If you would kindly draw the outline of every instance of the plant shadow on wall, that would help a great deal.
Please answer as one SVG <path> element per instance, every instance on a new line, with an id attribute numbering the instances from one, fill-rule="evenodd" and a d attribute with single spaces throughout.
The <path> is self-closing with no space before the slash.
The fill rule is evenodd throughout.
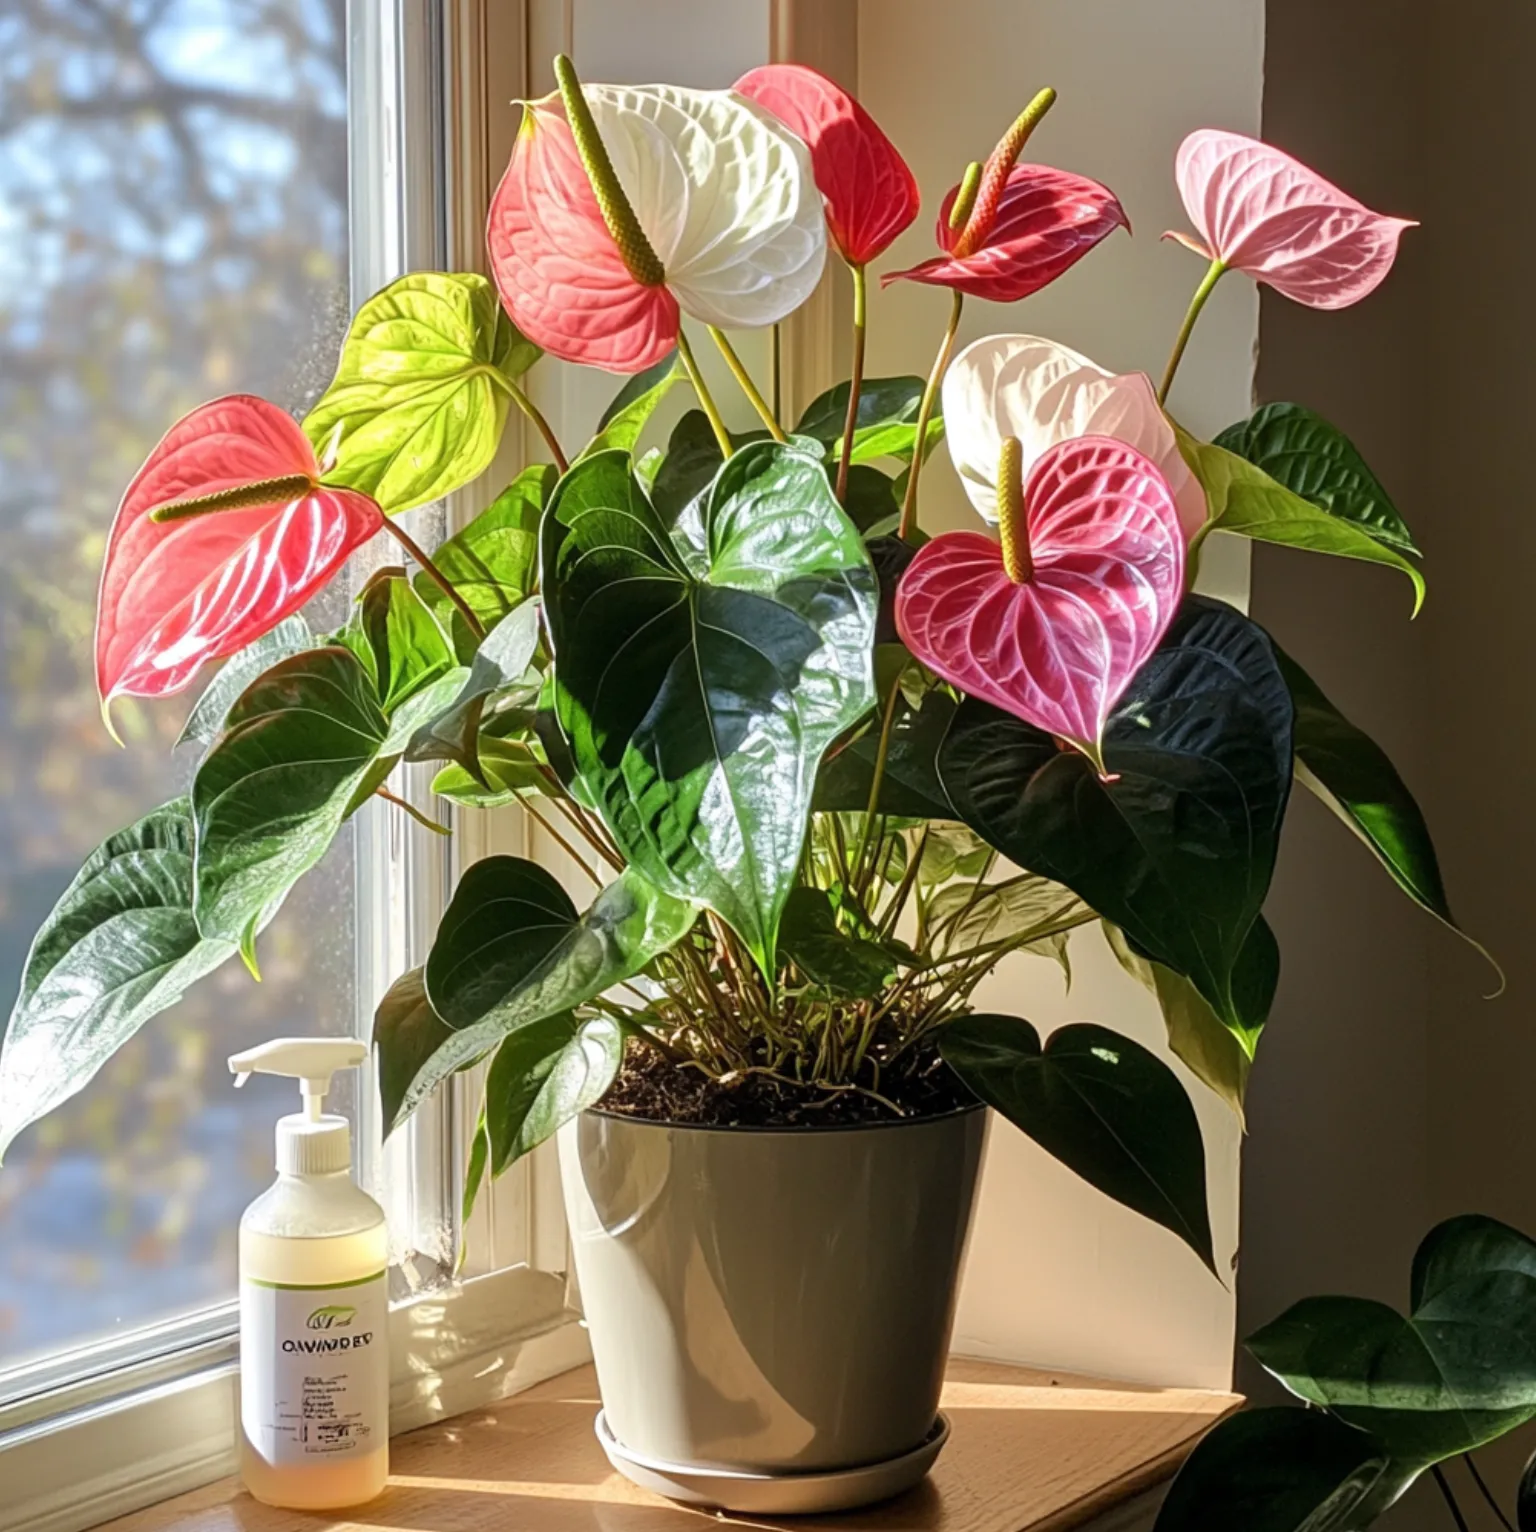
<path id="1" fill-rule="evenodd" d="M 301 423 L 253 396 L 220 398 L 178 421 L 127 489 L 107 544 L 95 648 L 101 698 L 168 696 L 222 658 L 187 727 L 206 751 L 190 792 L 102 844 L 36 938 L 0 1058 L 0 1145 L 77 1090 L 142 1023 L 235 954 L 256 973 L 260 934 L 348 817 L 385 786 L 400 762 L 435 762 L 439 795 L 464 809 L 520 803 L 584 869 L 596 892 L 585 910 L 537 863 L 492 856 L 465 871 L 423 967 L 398 979 L 375 1024 L 385 1116 L 393 1129 L 456 1070 L 491 1060 L 465 1199 L 585 1108 L 722 1127 L 860 1125 L 990 1104 L 1093 1186 L 1173 1232 L 1214 1272 L 1201 1133 L 1183 1085 L 1154 1053 L 1100 1024 L 1072 1024 L 1043 1039 L 1026 1019 L 971 1012 L 974 987 L 1011 952 L 1066 962 L 1067 933 L 1093 921 L 1163 1007 L 1173 1052 L 1237 1113 L 1278 978 L 1279 952 L 1261 913 L 1294 772 L 1325 800 L 1414 901 L 1455 929 L 1423 817 L 1389 760 L 1246 615 L 1191 591 L 1206 538 L 1220 532 L 1387 566 L 1424 594 L 1414 541 L 1386 492 L 1342 432 L 1298 405 L 1273 404 L 1204 444 L 1165 411 L 1180 359 L 1208 295 L 1226 273 L 1244 273 L 1318 309 L 1360 301 L 1388 275 L 1405 223 L 1373 213 L 1278 151 L 1226 132 L 1196 132 L 1180 151 L 1177 176 L 1207 266 L 1159 390 L 1033 335 L 993 335 L 950 357 L 965 296 L 1017 302 L 1054 281 L 1127 222 L 1115 195 L 1095 182 L 1019 158 L 1055 98 L 1045 90 L 941 202 L 933 259 L 886 277 L 948 288 L 949 316 L 928 378 L 864 378 L 868 266 L 918 214 L 918 191 L 901 157 L 854 101 L 809 69 L 772 65 L 720 92 L 582 85 L 562 58 L 559 93 L 529 106 L 487 226 L 493 276 L 416 272 L 367 301 L 354 319 L 333 384 Z M 784 321 L 820 282 L 829 239 L 854 279 L 853 373 L 786 429 L 737 359 L 726 332 Z M 550 454 L 430 554 L 400 519 L 485 473 L 513 408 L 529 416 Z M 629 375 L 590 443 L 569 455 L 521 384 L 542 354 Z M 384 533 L 407 560 L 372 576 L 343 628 L 315 635 L 296 614 L 361 544 Z M 922 533 L 918 492 L 926 459 L 943 437 L 970 500 L 997 532 Z M 701 378 L 683 316 L 718 345 L 762 424 L 733 437 Z M 699 399 L 662 448 L 640 449 L 662 397 L 686 383 Z"/>

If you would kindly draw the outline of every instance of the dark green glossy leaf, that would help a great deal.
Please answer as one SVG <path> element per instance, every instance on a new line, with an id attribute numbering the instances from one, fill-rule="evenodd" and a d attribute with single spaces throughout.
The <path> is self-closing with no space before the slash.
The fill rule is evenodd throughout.
<path id="1" fill-rule="evenodd" d="M 1263 406 L 1250 419 L 1230 427 L 1216 438 L 1214 444 L 1252 463 L 1284 487 L 1336 517 L 1356 523 L 1379 542 L 1416 557 L 1421 555 L 1394 503 L 1351 441 L 1322 417 L 1298 404 L 1276 402 Z"/>
<path id="2" fill-rule="evenodd" d="M 294 614 L 229 658 L 206 687 L 193 708 L 176 742 L 178 746 L 192 741 L 208 746 L 223 730 L 229 710 L 239 696 L 260 674 L 277 661 L 312 647 L 315 641 L 308 624 L 302 616 Z"/>
<path id="3" fill-rule="evenodd" d="M 879 536 L 866 539 L 866 544 L 878 581 L 880 605 L 875 641 L 878 646 L 900 643 L 900 637 L 895 620 L 895 600 L 901 578 L 919 550 L 912 544 L 896 536 Z"/>
<path id="4" fill-rule="evenodd" d="M 794 889 L 786 903 L 781 931 L 781 955 L 794 963 L 816 986 L 838 996 L 864 999 L 879 994 L 895 977 L 897 966 L 894 955 L 879 944 L 850 935 L 839 928 L 830 898 L 824 889 L 801 885 Z"/>
<path id="5" fill-rule="evenodd" d="M 386 1134 L 397 1127 L 407 1113 L 404 1103 L 413 1081 L 439 1051 L 453 1042 L 453 1030 L 434 1011 L 426 994 L 423 968 L 417 967 L 398 978 L 379 1003 L 374 1017 L 373 1040 L 376 1055 L 382 1111 Z"/>
<path id="6" fill-rule="evenodd" d="M 1260 1362 L 1298 1396 L 1377 1436 L 1396 1468 L 1410 1474 L 1491 1441 L 1536 1416 L 1536 1244 L 1517 1231 L 1482 1216 L 1450 1219 L 1429 1233 L 1415 1257 L 1408 1318 L 1382 1303 L 1359 1298 L 1319 1297 L 1302 1300 L 1250 1338 L 1247 1345 Z"/>
<path id="7" fill-rule="evenodd" d="M 1388 1467 L 1384 1449 L 1373 1437 L 1320 1412 L 1280 1407 L 1244 1411 L 1219 1423 L 1202 1439 L 1179 1471 L 1159 1511 L 1153 1532 L 1355 1532 L 1369 1524 L 1360 1515 Z"/>
<path id="8" fill-rule="evenodd" d="M 925 380 L 909 376 L 864 379 L 861 386 L 851 461 L 856 464 L 885 456 L 910 461 L 916 445 L 916 425 Z M 819 396 L 805 411 L 795 429 L 797 435 L 811 437 L 822 443 L 831 457 L 840 456 L 848 405 L 850 385 L 846 380 Z M 944 435 L 943 417 L 937 407 L 928 425 L 926 451 L 930 453 Z"/>
<path id="9" fill-rule="evenodd" d="M 599 1100 L 616 1078 L 624 1058 L 625 1034 L 612 1017 L 598 1016 L 582 1020 L 566 1012 L 514 1029 L 499 1046 L 486 1084 L 486 1113 L 491 1149 L 492 1174 L 499 1176 L 514 1162 L 551 1137 L 562 1125 Z"/>
<path id="10" fill-rule="evenodd" d="M 739 933 L 765 971 L 771 972 L 779 918 L 801 858 L 817 766 L 830 743 L 868 711 L 874 699 L 871 652 L 876 606 L 874 575 L 857 532 L 835 502 L 818 458 L 766 441 L 737 451 L 702 499 L 697 518 L 683 517 L 669 533 L 620 453 L 603 453 L 576 465 L 562 481 L 545 520 L 542 583 L 556 666 L 556 708 L 582 781 L 625 857 L 660 889 L 712 907 Z"/>
<path id="11" fill-rule="evenodd" d="M 957 817 L 937 772 L 939 751 L 956 712 L 955 700 L 946 692 L 929 691 L 915 710 L 906 698 L 897 704 L 877 806 L 879 813 L 909 818 L 950 820 Z M 814 806 L 818 812 L 865 812 L 868 804 L 879 747 L 878 724 L 825 761 L 816 783 Z"/>
<path id="12" fill-rule="evenodd" d="M 491 630 L 528 596 L 534 582 L 539 522 L 558 475 L 550 465 L 541 465 L 524 470 L 494 501 L 433 553 L 433 561 L 465 600 L 486 630 Z M 424 573 L 415 575 L 414 586 L 444 628 L 451 631 L 457 653 L 468 662 L 479 644 L 442 590 Z"/>
<path id="13" fill-rule="evenodd" d="M 1114 1200 L 1174 1232 L 1215 1272 L 1206 1198 L 1204 1147 L 1193 1107 L 1173 1072 L 1140 1044 L 1094 1024 L 1074 1023 L 1053 1031 L 1043 1050 L 1035 1027 L 1020 1018 L 978 1013 L 949 1022 L 939 1033 L 942 1055 L 970 1089 L 1067 1167 Z"/>
<path id="14" fill-rule="evenodd" d="M 324 854 L 353 803 L 354 794 L 378 756 L 389 729 L 366 671 L 351 650 L 331 645 L 282 660 L 242 694 L 229 716 L 228 727 L 198 767 L 191 794 L 197 837 L 195 910 L 199 929 L 205 937 L 240 943 L 245 960 L 254 967 L 254 938 L 292 887 Z"/>
<path id="15" fill-rule="evenodd" d="M 900 515 L 900 502 L 895 492 L 893 480 L 878 469 L 865 465 L 856 465 L 850 469 L 844 507 L 850 518 L 867 537 L 877 528 L 882 528 Z M 827 468 L 830 482 L 834 482 L 835 468 L 829 461 Z"/>
<path id="16" fill-rule="evenodd" d="M 1257 1039 L 1253 1004 L 1234 974 L 1269 887 L 1291 777 L 1292 715 L 1290 699 L 1267 636 L 1256 625 L 1220 602 L 1188 596 L 1159 649 L 1140 671 L 1112 713 L 1104 737 L 1107 782 L 1076 752 L 1063 752 L 1050 736 L 973 698 L 961 704 L 939 754 L 939 776 L 959 816 L 1017 865 L 1070 887 L 1096 912 L 1122 928 L 1141 951 L 1188 977 L 1251 1055 Z"/>
<path id="17" fill-rule="evenodd" d="M 471 1144 L 469 1157 L 466 1167 L 460 1214 L 461 1228 L 467 1228 L 490 1162 L 491 1147 L 489 1130 L 483 1106 Z M 461 1246 L 459 1265 L 463 1262 L 465 1247 Z"/>
<path id="18" fill-rule="evenodd" d="M 681 417 L 671 433 L 664 457 L 650 488 L 651 501 L 658 515 L 667 527 L 674 525 L 708 488 L 723 464 L 723 457 L 707 417 L 699 410 L 690 410 Z"/>
<path id="19" fill-rule="evenodd" d="M 1406 574 L 1414 587 L 1414 615 L 1422 604 L 1425 589 L 1422 574 L 1409 559 L 1356 522 L 1333 514 L 1290 490 L 1251 463 L 1220 446 L 1201 443 L 1180 430 L 1178 437 L 1181 452 L 1207 494 L 1210 528 L 1262 541 L 1384 565 Z"/>
<path id="20" fill-rule="evenodd" d="M 598 431 L 579 456 L 584 458 L 605 450 L 621 450 L 632 453 L 644 429 L 660 404 L 673 387 L 686 376 L 674 351 L 653 366 L 629 378 L 616 395 L 599 421 Z"/>
<path id="21" fill-rule="evenodd" d="M 0 1156 L 23 1128 L 84 1088 L 100 1068 L 148 1019 L 178 1002 L 188 987 L 236 952 L 234 942 L 201 938 L 193 914 L 193 831 L 188 802 L 184 797 L 156 810 L 131 827 L 108 838 L 87 860 L 34 938 L 0 1052 Z"/>
<path id="22" fill-rule="evenodd" d="M 510 322 L 490 281 L 476 274 L 423 272 L 404 276 L 367 301 L 358 311 L 344 343 L 336 377 L 302 424 L 322 463 L 340 431 L 335 463 L 325 471 L 325 482 L 364 491 L 392 515 L 435 500 L 471 481 L 488 467 L 501 440 L 509 403 L 505 382 L 524 373 L 541 354 Z"/>

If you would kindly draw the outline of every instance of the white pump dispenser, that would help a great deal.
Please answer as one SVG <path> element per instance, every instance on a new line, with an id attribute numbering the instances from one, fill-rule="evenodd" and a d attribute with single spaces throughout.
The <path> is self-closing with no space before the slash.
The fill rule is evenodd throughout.
<path id="1" fill-rule="evenodd" d="M 304 1110 L 279 1120 L 276 1131 L 277 1181 L 247 1209 L 240 1226 L 242 1476 L 252 1495 L 267 1504 L 294 1509 L 334 1509 L 361 1504 L 383 1491 L 388 1472 L 387 1233 L 382 1208 L 355 1185 L 350 1174 L 350 1130 L 346 1118 L 323 1110 L 334 1072 L 363 1063 L 368 1048 L 355 1039 L 283 1038 L 266 1043 L 228 1059 L 237 1087 L 258 1072 L 299 1080 Z"/>

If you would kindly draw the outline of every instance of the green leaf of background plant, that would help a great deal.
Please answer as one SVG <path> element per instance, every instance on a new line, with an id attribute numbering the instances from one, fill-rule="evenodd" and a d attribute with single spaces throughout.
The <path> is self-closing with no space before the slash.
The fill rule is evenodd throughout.
<path id="1" fill-rule="evenodd" d="M 834 995 L 852 998 L 868 998 L 879 994 L 894 978 L 898 967 L 893 954 L 875 942 L 860 939 L 839 929 L 831 901 L 825 890 L 804 885 L 793 888 L 785 907 L 781 932 L 781 956 L 790 960 L 818 987 Z"/>
<path id="2" fill-rule="evenodd" d="M 1351 441 L 1322 417 L 1300 405 L 1276 402 L 1263 406 L 1250 419 L 1230 427 L 1215 438 L 1215 444 L 1255 465 L 1283 486 L 1332 515 L 1358 524 L 1379 542 L 1415 557 L 1421 556 L 1399 511 Z"/>
<path id="3" fill-rule="evenodd" d="M 1536 1417 L 1536 1244 L 1514 1229 L 1478 1215 L 1451 1219 L 1430 1232 L 1415 1257 L 1408 1318 L 1374 1300 L 1340 1297 L 1305 1298 L 1248 1339 L 1248 1349 L 1294 1393 L 1379 1438 L 1396 1468 L 1410 1475 L 1483 1444 Z"/>
<path id="4" fill-rule="evenodd" d="M 617 1021 L 605 1015 L 579 1020 L 569 1011 L 517 1028 L 499 1045 L 486 1085 L 486 1114 L 491 1146 L 492 1173 L 497 1176 L 558 1131 L 562 1125 L 601 1099 L 617 1076 L 624 1057 L 625 1033 Z"/>
<path id="5" fill-rule="evenodd" d="M 940 1053 L 968 1087 L 1054 1157 L 1107 1196 L 1175 1233 L 1215 1272 L 1207 1207 L 1204 1147 L 1194 1110 L 1172 1070 L 1139 1044 L 1095 1024 L 1073 1023 L 1053 1031 L 1042 1050 L 1038 1031 L 1025 1019 L 976 1013 L 947 1023 L 939 1032 Z"/>
<path id="6" fill-rule="evenodd" d="M 1385 1450 L 1369 1433 L 1353 1429 L 1325 1413 L 1284 1407 L 1245 1410 L 1222 1421 L 1202 1438 L 1177 1474 L 1158 1513 L 1153 1532 L 1353 1532 L 1370 1524 L 1358 1516 L 1388 1468 Z"/>
<path id="7" fill-rule="evenodd" d="M 927 906 L 927 925 L 943 952 L 951 952 L 1012 942 L 1022 946 L 1065 933 L 1097 917 L 1071 890 L 1049 879 L 1026 873 L 976 890 L 974 884 L 955 883 L 937 892 Z"/>
<path id="8" fill-rule="evenodd" d="M 884 456 L 910 461 L 916 447 L 916 422 L 925 385 L 923 378 L 908 376 L 864 379 L 862 383 L 850 462 L 859 464 Z M 830 456 L 839 458 L 846 420 L 850 385 L 846 380 L 820 395 L 806 410 L 794 429 L 796 434 L 821 441 Z M 926 451 L 931 452 L 944 435 L 942 413 L 936 408 L 927 428 Z"/>
<path id="9" fill-rule="evenodd" d="M 187 799 L 181 798 L 150 813 L 131 827 L 108 838 L 85 862 L 35 937 L 22 972 L 20 990 L 0 1050 L 0 1157 L 23 1129 L 84 1088 L 101 1067 L 151 1017 L 177 1003 L 191 985 L 235 953 L 234 942 L 203 939 L 193 917 L 193 829 Z"/>
<path id="10" fill-rule="evenodd" d="M 1251 1054 L 1257 1037 L 1251 996 L 1236 981 L 1237 964 L 1269 888 L 1291 779 L 1292 703 L 1265 633 L 1224 603 L 1189 595 L 1162 643 L 1114 707 L 1103 743 L 1111 780 L 1104 782 L 1078 752 L 1062 752 L 1048 734 L 973 698 L 958 709 L 939 755 L 939 776 L 958 815 L 1016 865 L 1070 887 L 1094 911 L 1122 928 L 1141 951 L 1188 977 Z"/>
<path id="11" fill-rule="evenodd" d="M 439 498 L 473 480 L 490 465 L 500 442 L 509 404 L 507 383 L 527 370 L 541 353 L 509 321 L 491 282 L 478 274 L 422 272 L 403 276 L 359 308 L 345 341 L 335 379 L 302 423 L 306 434 L 322 459 L 339 424 L 342 432 L 335 464 L 324 473 L 325 482 L 360 490 L 372 496 L 387 514 L 396 514 Z"/>
<path id="12" fill-rule="evenodd" d="M 795 447 L 765 442 L 746 446 L 730 459 L 704 498 L 696 526 L 686 517 L 668 532 L 620 453 L 602 453 L 575 466 L 562 481 L 545 519 L 542 585 L 556 665 L 556 707 L 582 780 L 624 856 L 660 889 L 712 908 L 738 932 L 765 972 L 771 972 L 779 919 L 802 855 L 816 770 L 828 745 L 866 713 L 874 701 L 871 649 L 876 610 L 875 577 L 856 530 L 835 502 L 819 459 Z"/>
<path id="13" fill-rule="evenodd" d="M 206 938 L 237 942 L 254 970 L 254 939 L 295 882 L 321 859 L 351 807 L 355 791 L 374 764 L 389 728 L 375 700 L 372 679 L 351 650 L 329 645 L 281 661 L 244 692 L 230 714 L 226 731 L 205 757 L 194 779 L 191 802 L 196 827 L 195 908 L 198 928 Z"/>
<path id="14" fill-rule="evenodd" d="M 308 624 L 302 616 L 294 614 L 229 658 L 205 688 L 189 715 L 176 744 L 192 742 L 208 745 L 222 732 L 228 712 L 244 689 L 271 665 L 284 658 L 312 647 L 315 641 Z"/>
<path id="15" fill-rule="evenodd" d="M 1181 453 L 1206 492 L 1209 509 L 1208 528 L 1271 543 L 1389 566 L 1407 575 L 1415 589 L 1414 616 L 1422 604 L 1426 590 L 1421 572 L 1401 552 L 1381 541 L 1359 523 L 1321 508 L 1277 482 L 1260 468 L 1220 446 L 1201 443 L 1180 429 L 1177 434 Z"/>
<path id="16" fill-rule="evenodd" d="M 603 450 L 621 450 L 632 454 L 644 429 L 665 397 L 685 375 L 679 364 L 677 354 L 674 350 L 659 362 L 628 379 L 615 396 L 600 420 L 597 433 L 579 455 L 578 461 Z"/>

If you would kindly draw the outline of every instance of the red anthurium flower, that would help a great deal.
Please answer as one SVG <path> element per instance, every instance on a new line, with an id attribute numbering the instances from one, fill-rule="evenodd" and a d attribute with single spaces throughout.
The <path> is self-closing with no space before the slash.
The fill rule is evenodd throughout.
<path id="1" fill-rule="evenodd" d="M 1411 221 L 1376 213 L 1284 152 L 1239 134 L 1201 129 L 1185 140 L 1177 159 L 1177 182 L 1186 208 L 1202 242 L 1177 234 L 1171 236 L 1229 269 L 1240 270 L 1308 307 L 1329 310 L 1344 308 L 1364 299 L 1384 280 L 1393 265 L 1403 231 L 1416 225 Z"/>
<path id="2" fill-rule="evenodd" d="M 1066 741 L 1087 755 L 1103 774 L 1101 739 L 1108 714 L 1139 668 L 1155 649 L 1181 601 L 1185 548 L 1174 497 L 1158 468 L 1133 447 L 1105 437 L 1084 437 L 1058 444 L 1042 455 L 1019 493 L 1020 443 L 1005 441 L 999 473 L 1000 544 L 977 532 L 951 532 L 935 537 L 917 553 L 899 585 L 895 620 L 909 650 L 944 679 Z"/>
<path id="3" fill-rule="evenodd" d="M 123 496 L 110 534 L 99 592 L 96 637 L 96 680 L 104 707 L 119 695 L 165 696 L 185 688 L 204 661 L 229 656 L 302 607 L 384 522 L 376 502 L 360 492 L 320 486 L 321 468 L 300 426 L 286 412 L 259 398 L 238 394 L 200 406 L 177 423 L 154 450 Z M 172 506 L 172 519 L 156 521 L 151 513 Z M 223 508 L 199 507 L 209 497 L 220 497 Z"/>
<path id="4" fill-rule="evenodd" d="M 921 200 L 917 183 L 902 156 L 860 103 L 820 72 L 802 65 L 780 64 L 761 66 L 740 78 L 733 89 L 774 115 L 809 146 L 815 182 L 825 201 L 828 227 L 835 246 L 849 265 L 862 266 L 876 258 L 915 220 Z"/>

